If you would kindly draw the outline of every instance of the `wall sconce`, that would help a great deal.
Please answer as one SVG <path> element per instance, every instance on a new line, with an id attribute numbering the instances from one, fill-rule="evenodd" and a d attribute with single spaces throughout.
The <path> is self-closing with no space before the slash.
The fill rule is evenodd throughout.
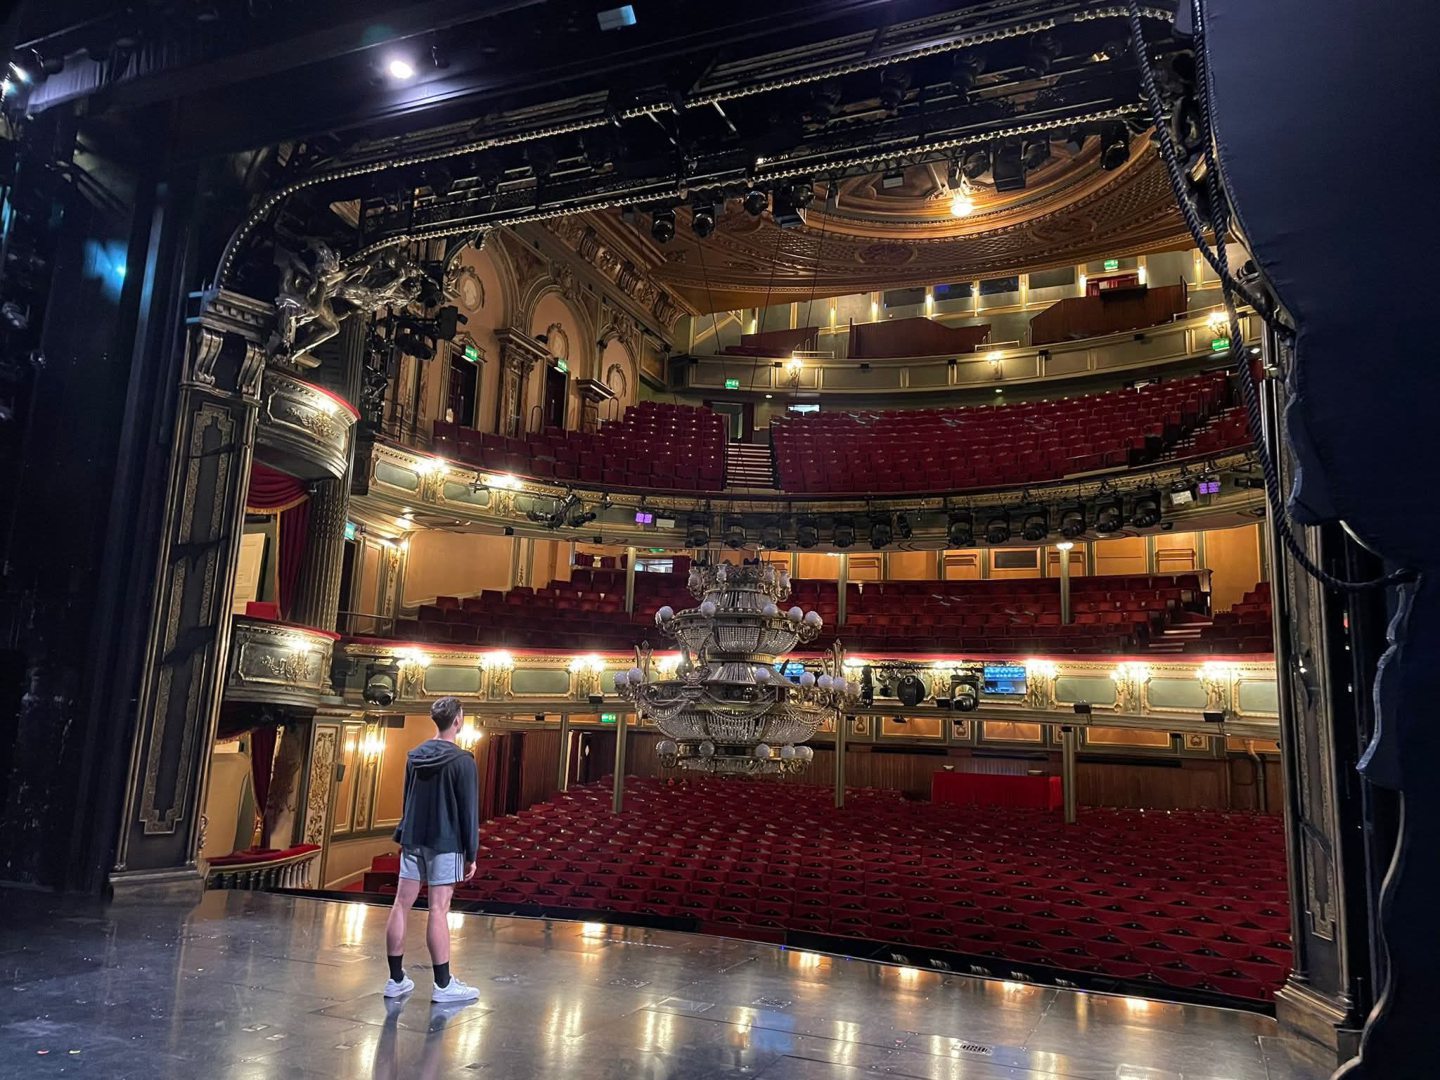
<path id="1" fill-rule="evenodd" d="M 483 730 L 476 725 L 473 719 L 467 717 L 463 723 L 460 731 L 457 735 L 456 742 L 462 749 L 472 750 L 483 737 Z"/>
<path id="2" fill-rule="evenodd" d="M 804 367 L 803 361 L 797 356 L 792 356 L 785 366 L 790 386 L 795 389 L 799 389 L 801 377 Z"/>
<path id="3" fill-rule="evenodd" d="M 488 670 L 514 670 L 514 658 L 510 652 L 502 650 L 498 650 L 486 654 L 482 659 L 482 666 Z"/>
<path id="4" fill-rule="evenodd" d="M 600 674 L 604 669 L 604 661 L 597 655 L 593 653 L 574 657 L 570 663 L 569 670 L 571 674 Z"/>
<path id="5" fill-rule="evenodd" d="M 1223 714 L 1229 710 L 1234 684 L 1239 675 L 1239 670 L 1236 665 L 1223 662 L 1206 661 L 1197 669 L 1196 675 L 1206 693 L 1206 719 L 1211 712 Z"/>
<path id="6" fill-rule="evenodd" d="M 1151 676 L 1150 668 L 1142 663 L 1125 662 L 1118 665 L 1112 672 L 1111 676 L 1116 688 L 1116 699 L 1114 707 L 1116 712 L 1139 712 L 1143 710 L 1144 688 Z"/>
<path id="7" fill-rule="evenodd" d="M 1206 320 L 1207 327 L 1213 336 L 1218 336 L 1228 328 L 1228 315 L 1226 311 L 1222 310 L 1216 310 L 1209 313 Z"/>
<path id="8" fill-rule="evenodd" d="M 364 733 L 359 742 L 359 753 L 363 761 L 372 763 L 379 758 L 384 748 L 384 737 L 378 724 L 367 724 Z"/>

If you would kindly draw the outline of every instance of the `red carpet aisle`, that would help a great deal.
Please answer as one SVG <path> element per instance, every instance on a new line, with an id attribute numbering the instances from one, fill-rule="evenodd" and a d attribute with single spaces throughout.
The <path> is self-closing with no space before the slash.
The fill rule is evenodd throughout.
<path id="1" fill-rule="evenodd" d="M 640 912 L 699 919 L 703 929 L 719 933 L 796 930 L 912 944 L 1259 999 L 1271 998 L 1289 970 L 1288 916 L 1281 820 L 1250 814 L 1086 809 L 1072 828 L 1047 811 L 964 807 L 905 801 L 897 793 L 856 789 L 836 813 L 829 789 L 759 782 L 630 780 L 624 814 L 611 816 L 607 785 L 579 788 L 517 816 L 485 823 L 477 879 L 456 895 L 473 899 L 605 912 Z M 367 890 L 393 889 L 396 860 L 381 858 L 365 881 Z"/>

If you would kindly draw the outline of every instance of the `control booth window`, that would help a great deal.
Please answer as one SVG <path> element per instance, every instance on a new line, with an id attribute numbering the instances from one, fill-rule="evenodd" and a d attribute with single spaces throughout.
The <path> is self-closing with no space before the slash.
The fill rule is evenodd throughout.
<path id="1" fill-rule="evenodd" d="M 820 405 L 817 403 L 792 403 L 787 406 L 787 413 L 794 415 L 800 415 L 815 414 L 820 411 Z"/>
<path id="2" fill-rule="evenodd" d="M 674 572 L 674 561 L 672 557 L 656 558 L 641 557 L 636 560 L 636 573 L 648 572 L 670 574 Z"/>

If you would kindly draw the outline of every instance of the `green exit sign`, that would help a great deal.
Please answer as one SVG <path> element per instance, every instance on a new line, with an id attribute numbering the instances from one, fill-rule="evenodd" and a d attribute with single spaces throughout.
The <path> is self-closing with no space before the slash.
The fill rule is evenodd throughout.
<path id="1" fill-rule="evenodd" d="M 562 358 L 558 358 L 555 365 L 557 370 L 563 373 L 568 373 L 568 363 Z"/>
<path id="2" fill-rule="evenodd" d="M 726 378 L 724 385 L 726 390 L 736 390 L 740 388 L 740 380 L 737 378 Z"/>
<path id="3" fill-rule="evenodd" d="M 1119 269 L 1119 260 L 1114 258 L 1104 260 L 1103 266 L 1105 271 L 1113 271 Z"/>
<path id="4" fill-rule="evenodd" d="M 1212 352 L 1224 352 L 1229 350 L 1231 343 L 1228 335 L 1212 338 L 1211 345 Z"/>
<path id="5" fill-rule="evenodd" d="M 478 346 L 474 344 L 466 344 L 464 347 L 464 355 L 465 359 L 472 363 L 478 363 L 480 359 L 480 352 Z"/>
<path id="6" fill-rule="evenodd" d="M 600 716 L 600 722 L 604 724 L 614 724 L 618 722 L 618 714 L 614 713 L 602 713 Z"/>

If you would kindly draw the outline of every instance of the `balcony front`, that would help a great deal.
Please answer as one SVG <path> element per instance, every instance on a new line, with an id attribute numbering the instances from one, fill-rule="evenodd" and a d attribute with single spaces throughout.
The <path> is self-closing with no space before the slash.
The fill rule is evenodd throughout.
<path id="1" fill-rule="evenodd" d="M 332 698 L 331 659 L 336 635 L 305 627 L 235 616 L 232 621 L 230 660 L 224 697 L 227 703 L 250 703 L 312 709 Z"/>
<path id="2" fill-rule="evenodd" d="M 343 477 L 347 466 L 353 429 L 360 416 L 351 405 L 330 391 L 304 381 L 286 372 L 272 368 L 265 371 L 261 391 L 261 404 L 256 439 L 256 457 L 268 465 L 305 481 Z"/>

